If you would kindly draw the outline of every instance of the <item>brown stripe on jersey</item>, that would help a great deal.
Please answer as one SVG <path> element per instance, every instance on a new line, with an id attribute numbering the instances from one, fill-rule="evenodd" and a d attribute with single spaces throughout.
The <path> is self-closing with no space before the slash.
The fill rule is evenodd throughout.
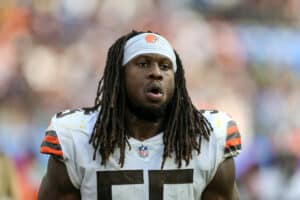
<path id="1" fill-rule="evenodd" d="M 51 148 L 55 150 L 62 150 L 60 144 L 53 144 L 46 141 L 43 141 L 41 145 L 41 147 L 47 147 Z"/>
<path id="2" fill-rule="evenodd" d="M 225 156 L 229 154 L 237 154 L 241 149 L 241 144 L 235 146 L 231 146 L 227 148 L 225 148 Z"/>
<path id="3" fill-rule="evenodd" d="M 45 135 L 54 136 L 52 137 L 57 137 L 57 133 L 53 130 L 49 130 L 45 132 Z"/>
<path id="4" fill-rule="evenodd" d="M 63 158 L 63 153 L 60 145 L 59 144 L 57 145 L 53 144 L 43 141 L 43 143 L 41 145 L 40 149 L 40 153 L 44 154 L 48 154 L 56 156 L 61 159 Z"/>

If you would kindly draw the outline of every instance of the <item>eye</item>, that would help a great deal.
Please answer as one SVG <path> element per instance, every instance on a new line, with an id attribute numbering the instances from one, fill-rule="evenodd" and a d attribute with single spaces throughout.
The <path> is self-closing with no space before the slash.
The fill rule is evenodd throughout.
<path id="1" fill-rule="evenodd" d="M 147 68 L 149 66 L 148 62 L 143 62 L 145 61 L 142 62 L 138 62 L 138 66 L 141 68 Z"/>
<path id="2" fill-rule="evenodd" d="M 172 68 L 172 65 L 169 63 L 162 63 L 161 65 L 160 63 L 160 68 L 163 70 L 168 70 Z"/>

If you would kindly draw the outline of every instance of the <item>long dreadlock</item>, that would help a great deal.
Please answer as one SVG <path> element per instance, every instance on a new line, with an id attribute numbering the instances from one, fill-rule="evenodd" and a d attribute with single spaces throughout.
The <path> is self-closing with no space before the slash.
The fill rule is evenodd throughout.
<path id="1" fill-rule="evenodd" d="M 104 73 L 98 84 L 98 88 L 94 106 L 92 109 L 100 111 L 89 142 L 93 145 L 94 149 L 93 159 L 95 159 L 98 150 L 102 159 L 101 164 L 105 165 L 109 157 L 118 146 L 120 153 L 119 163 L 123 168 L 125 157 L 125 150 L 126 144 L 130 147 L 128 140 L 128 130 L 125 123 L 126 97 L 126 93 L 124 85 L 124 67 L 122 67 L 123 51 L 126 41 L 132 37 L 144 32 L 131 31 L 132 32 L 118 39 L 109 49 Z M 200 146 L 202 137 L 208 140 L 212 128 L 210 124 L 204 116 L 193 105 L 187 91 L 184 75 L 184 70 L 180 58 L 175 50 L 177 66 L 177 70 L 175 74 L 175 89 L 174 94 L 167 108 L 169 114 L 165 120 L 163 140 L 164 145 L 163 160 L 161 166 L 163 168 L 165 161 L 174 151 L 176 163 L 180 169 L 183 160 L 188 164 L 192 156 L 192 151 L 195 150 L 200 154 Z"/>

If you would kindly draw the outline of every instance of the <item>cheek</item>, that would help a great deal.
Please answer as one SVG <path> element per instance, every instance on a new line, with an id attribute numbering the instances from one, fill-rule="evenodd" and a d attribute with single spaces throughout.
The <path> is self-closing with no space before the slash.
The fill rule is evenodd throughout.
<path id="1" fill-rule="evenodd" d="M 175 82 L 174 78 L 170 77 L 170 78 L 167 83 L 167 92 L 170 99 L 173 95 L 175 88 Z"/>
<path id="2" fill-rule="evenodd" d="M 126 70 L 125 68 L 125 74 L 124 72 L 125 77 L 125 81 L 127 86 L 133 87 L 137 88 L 141 83 L 141 73 L 133 68 L 132 66 L 127 66 Z"/>
<path id="3" fill-rule="evenodd" d="M 134 75 L 128 76 L 131 78 L 125 78 L 125 88 L 127 96 L 131 99 L 139 99 L 140 94 L 142 91 L 141 87 L 142 85 L 138 78 L 138 77 L 134 76 L 136 75 Z"/>

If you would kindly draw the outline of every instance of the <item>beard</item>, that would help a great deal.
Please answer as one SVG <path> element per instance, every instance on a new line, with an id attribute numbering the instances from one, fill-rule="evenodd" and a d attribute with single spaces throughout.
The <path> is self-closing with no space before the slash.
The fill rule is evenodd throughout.
<path id="1" fill-rule="evenodd" d="M 127 97 L 127 101 L 128 109 L 138 118 L 147 121 L 152 122 L 156 122 L 160 119 L 164 117 L 165 113 L 166 112 L 168 103 L 165 103 L 158 107 L 154 107 L 142 105 L 138 103 L 134 102 L 128 98 Z"/>

